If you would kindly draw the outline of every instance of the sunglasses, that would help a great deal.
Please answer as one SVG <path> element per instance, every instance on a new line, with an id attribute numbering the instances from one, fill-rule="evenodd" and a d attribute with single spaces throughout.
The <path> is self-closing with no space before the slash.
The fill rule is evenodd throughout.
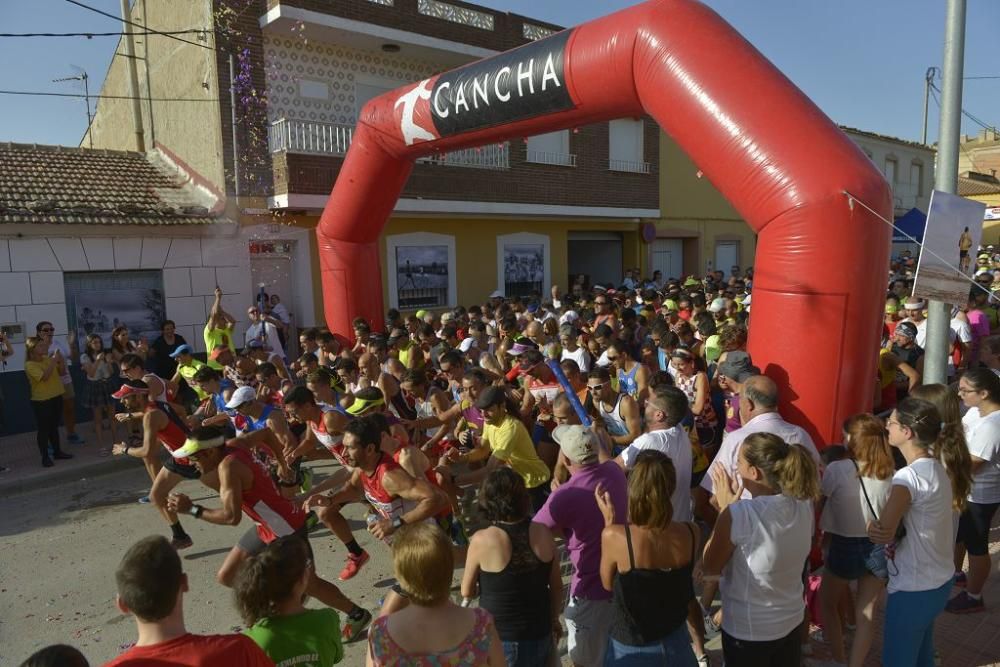
<path id="1" fill-rule="evenodd" d="M 54 332 L 54 328 L 42 328 L 40 331 L 44 333 L 50 333 Z"/>
<path id="2" fill-rule="evenodd" d="M 588 387 L 587 387 L 589 391 L 599 391 L 603 389 L 603 387 L 607 385 L 607 383 L 602 383 L 600 384 L 592 385 L 588 385 Z"/>

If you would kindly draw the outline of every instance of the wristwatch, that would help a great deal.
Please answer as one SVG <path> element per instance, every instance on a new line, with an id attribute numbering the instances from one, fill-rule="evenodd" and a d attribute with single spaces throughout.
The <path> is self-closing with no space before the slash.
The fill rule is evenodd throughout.
<path id="1" fill-rule="evenodd" d="M 205 508 L 202 506 L 197 504 L 192 506 L 188 513 L 196 519 L 200 519 Z"/>
<path id="2" fill-rule="evenodd" d="M 394 531 L 402 527 L 405 523 L 404 519 L 398 516 L 392 520 L 392 526 Z"/>

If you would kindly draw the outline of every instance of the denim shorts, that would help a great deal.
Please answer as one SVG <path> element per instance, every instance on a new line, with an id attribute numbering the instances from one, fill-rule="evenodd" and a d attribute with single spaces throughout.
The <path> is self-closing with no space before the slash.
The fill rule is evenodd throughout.
<path id="1" fill-rule="evenodd" d="M 881 545 L 875 545 L 866 537 L 845 537 L 830 533 L 831 541 L 825 561 L 825 568 L 832 574 L 843 579 L 856 580 L 866 573 L 882 578 L 887 578 L 888 574 L 886 564 L 884 549 Z"/>
<path id="2" fill-rule="evenodd" d="M 505 659 L 509 667 L 547 667 L 550 657 L 554 650 L 553 636 L 547 636 L 541 639 L 510 641 L 502 641 Z"/>
<path id="3" fill-rule="evenodd" d="M 604 660 L 604 667 L 658 667 L 664 665 L 675 667 L 697 667 L 698 663 L 691 646 L 686 623 L 681 623 L 676 629 L 659 641 L 641 646 L 628 645 L 609 637 Z"/>

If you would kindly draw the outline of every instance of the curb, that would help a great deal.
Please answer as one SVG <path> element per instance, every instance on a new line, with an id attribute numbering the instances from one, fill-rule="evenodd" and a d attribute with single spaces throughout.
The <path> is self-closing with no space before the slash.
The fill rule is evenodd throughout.
<path id="1" fill-rule="evenodd" d="M 135 466 L 137 460 L 132 457 L 109 457 L 105 459 L 79 464 L 72 467 L 57 468 L 46 474 L 22 479 L 12 478 L 8 480 L 0 476 L 0 498 L 8 497 L 64 484 L 112 474 L 132 468 L 138 470 L 141 466 Z"/>

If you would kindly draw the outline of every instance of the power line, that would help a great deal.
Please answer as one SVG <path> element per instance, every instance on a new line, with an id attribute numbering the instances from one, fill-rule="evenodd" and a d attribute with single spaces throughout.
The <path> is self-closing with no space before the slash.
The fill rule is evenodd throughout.
<path id="1" fill-rule="evenodd" d="M 959 141 L 958 144 L 961 151 L 969 161 L 976 172 L 981 172 L 983 171 L 976 162 L 975 159 L 965 146 L 963 142 Z M 937 89 L 932 83 L 931 88 L 931 95 L 940 111 L 940 101 L 937 95 Z"/>
<path id="2" fill-rule="evenodd" d="M 219 102 L 219 98 L 160 98 L 138 97 L 119 95 L 89 95 L 90 99 L 107 99 L 130 100 L 138 99 L 142 101 L 161 102 Z M 81 94 L 49 92 L 29 91 L 0 90 L 0 95 L 36 96 L 57 97 L 63 97 L 83 99 L 87 96 Z"/>
<path id="3" fill-rule="evenodd" d="M 166 32 L 157 31 L 118 16 L 103 11 L 85 4 L 76 0 L 65 0 L 66 2 L 109 18 L 143 30 L 147 30 L 152 33 L 162 35 L 174 40 L 188 44 L 215 51 L 215 47 L 205 44 L 188 40 Z"/>
<path id="4" fill-rule="evenodd" d="M 61 37 L 85 37 L 89 39 L 94 37 L 129 36 L 141 36 L 154 35 L 169 36 L 185 34 L 204 34 L 211 31 L 204 29 L 188 29 L 190 30 L 167 31 L 153 31 L 149 30 L 126 32 L 88 32 L 66 33 L 0 33 L 0 37 L 11 38 Z"/>
<path id="5" fill-rule="evenodd" d="M 984 129 L 994 131 L 996 131 L 996 126 L 988 124 L 975 116 L 969 112 L 965 108 L 961 108 L 961 113 L 970 120 Z M 931 89 L 937 92 L 940 92 L 932 82 L 930 85 Z M 937 101 L 936 95 L 935 100 Z"/>
<path id="6" fill-rule="evenodd" d="M 965 80 L 995 80 L 1000 79 L 1000 75 L 992 75 L 990 76 L 978 76 L 964 77 Z"/>

